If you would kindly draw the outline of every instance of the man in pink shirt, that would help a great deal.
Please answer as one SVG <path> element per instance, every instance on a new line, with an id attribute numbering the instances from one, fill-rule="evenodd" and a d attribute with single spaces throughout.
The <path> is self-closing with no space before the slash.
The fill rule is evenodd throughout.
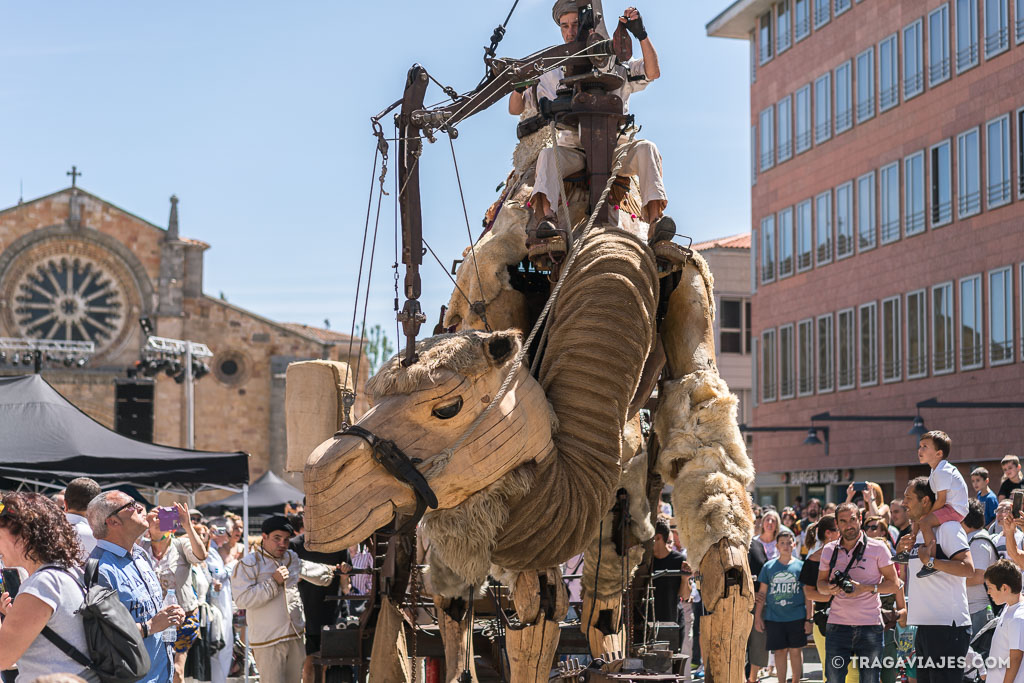
<path id="1" fill-rule="evenodd" d="M 880 594 L 895 593 L 900 587 L 888 547 L 881 540 L 867 537 L 861 530 L 861 511 L 855 504 L 846 502 L 836 508 L 836 519 L 840 534 L 839 539 L 825 545 L 821 555 L 817 586 L 818 592 L 832 596 L 825 636 L 827 683 L 845 683 L 848 663 L 856 655 L 861 683 L 879 683 L 883 645 L 883 625 Z"/>

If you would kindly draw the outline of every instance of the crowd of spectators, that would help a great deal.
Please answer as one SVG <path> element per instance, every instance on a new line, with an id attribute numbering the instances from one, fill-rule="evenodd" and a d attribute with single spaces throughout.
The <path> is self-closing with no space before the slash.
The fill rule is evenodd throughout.
<path id="1" fill-rule="evenodd" d="M 296 683 L 313 681 L 312 657 L 319 649 L 321 628 L 347 616 L 348 599 L 328 599 L 369 587 L 348 580 L 352 562 L 348 551 L 331 554 L 313 553 L 305 548 L 301 504 L 290 505 L 290 516 L 272 515 L 263 521 L 260 536 L 246 537 L 240 517 L 230 514 L 209 518 L 178 503 L 171 508 L 149 508 L 120 490 L 102 491 L 93 479 L 77 478 L 53 498 L 38 493 L 6 492 L 0 495 L 0 558 L 4 581 L 0 594 L 0 662 L 4 683 L 100 682 L 97 671 L 80 663 L 90 659 L 83 612 L 87 567 L 94 571 L 96 583 L 113 590 L 135 624 L 150 667 L 140 680 L 144 683 L 225 682 L 229 676 L 241 676 L 247 666 L 265 681 Z M 246 661 L 244 641 L 247 632 L 251 648 L 251 661 Z M 358 561 L 366 567 L 368 553 L 355 549 Z"/>
<path id="2" fill-rule="evenodd" d="M 1003 478 L 996 492 L 991 487 L 990 473 L 982 466 L 970 471 L 970 485 L 948 459 L 953 446 L 947 434 L 933 430 L 919 439 L 918 460 L 930 468 L 930 476 L 912 479 L 898 498 L 886 502 L 881 487 L 873 481 L 850 484 L 844 503 L 824 505 L 817 499 L 781 509 L 755 506 L 756 528 L 748 557 L 757 595 L 753 629 L 748 640 L 747 682 L 753 683 L 770 672 L 781 680 L 800 681 L 800 653 L 810 640 L 817 650 L 826 682 L 894 682 L 986 680 L 990 683 L 1024 682 L 1024 610 L 1017 614 L 1024 555 L 1024 515 L 1013 516 L 1012 493 L 1024 487 L 1019 457 L 1007 454 L 1001 461 Z"/>

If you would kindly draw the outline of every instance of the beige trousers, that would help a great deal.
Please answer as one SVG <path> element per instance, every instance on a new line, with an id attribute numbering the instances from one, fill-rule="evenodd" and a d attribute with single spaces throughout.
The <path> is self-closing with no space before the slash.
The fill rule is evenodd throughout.
<path id="1" fill-rule="evenodd" d="M 253 657 L 260 675 L 260 681 L 267 683 L 301 683 L 303 665 L 305 658 L 305 647 L 302 639 L 291 639 L 270 645 L 252 649 Z"/>
<path id="2" fill-rule="evenodd" d="M 638 175 L 643 206 L 654 200 L 667 200 L 663 179 L 661 156 L 655 144 L 648 140 L 638 140 L 626 155 L 618 175 L 626 176 Z M 585 164 L 585 156 L 581 150 L 569 147 L 560 146 L 556 148 L 545 148 L 541 150 L 536 162 L 536 179 L 532 194 L 543 193 L 553 205 L 562 194 L 561 179 L 558 173 L 559 167 L 564 177 L 583 169 Z M 555 149 L 559 150 L 556 164 Z"/>

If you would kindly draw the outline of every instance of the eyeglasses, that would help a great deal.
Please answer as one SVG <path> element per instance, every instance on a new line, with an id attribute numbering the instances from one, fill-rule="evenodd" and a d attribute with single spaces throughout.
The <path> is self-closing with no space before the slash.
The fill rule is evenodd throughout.
<path id="1" fill-rule="evenodd" d="M 871 524 L 873 525 L 868 525 L 864 528 L 867 530 L 878 530 L 880 525 L 876 524 Z"/>
<path id="2" fill-rule="evenodd" d="M 118 508 L 110 514 L 105 518 L 108 519 L 117 515 L 123 510 L 131 508 L 135 511 L 144 512 L 145 508 L 139 503 L 135 501 L 130 502 L 125 504 Z"/>

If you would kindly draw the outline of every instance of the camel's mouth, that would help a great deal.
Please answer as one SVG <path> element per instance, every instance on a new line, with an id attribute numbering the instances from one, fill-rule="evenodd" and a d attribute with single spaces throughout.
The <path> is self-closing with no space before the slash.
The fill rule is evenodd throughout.
<path id="1" fill-rule="evenodd" d="M 415 511 L 416 499 L 412 488 L 399 481 L 373 460 L 370 448 L 362 438 L 349 435 L 334 436 L 319 446 L 310 457 L 305 468 L 305 482 L 307 497 L 305 516 L 305 542 L 312 551 L 334 552 L 362 542 L 378 530 Z"/>

